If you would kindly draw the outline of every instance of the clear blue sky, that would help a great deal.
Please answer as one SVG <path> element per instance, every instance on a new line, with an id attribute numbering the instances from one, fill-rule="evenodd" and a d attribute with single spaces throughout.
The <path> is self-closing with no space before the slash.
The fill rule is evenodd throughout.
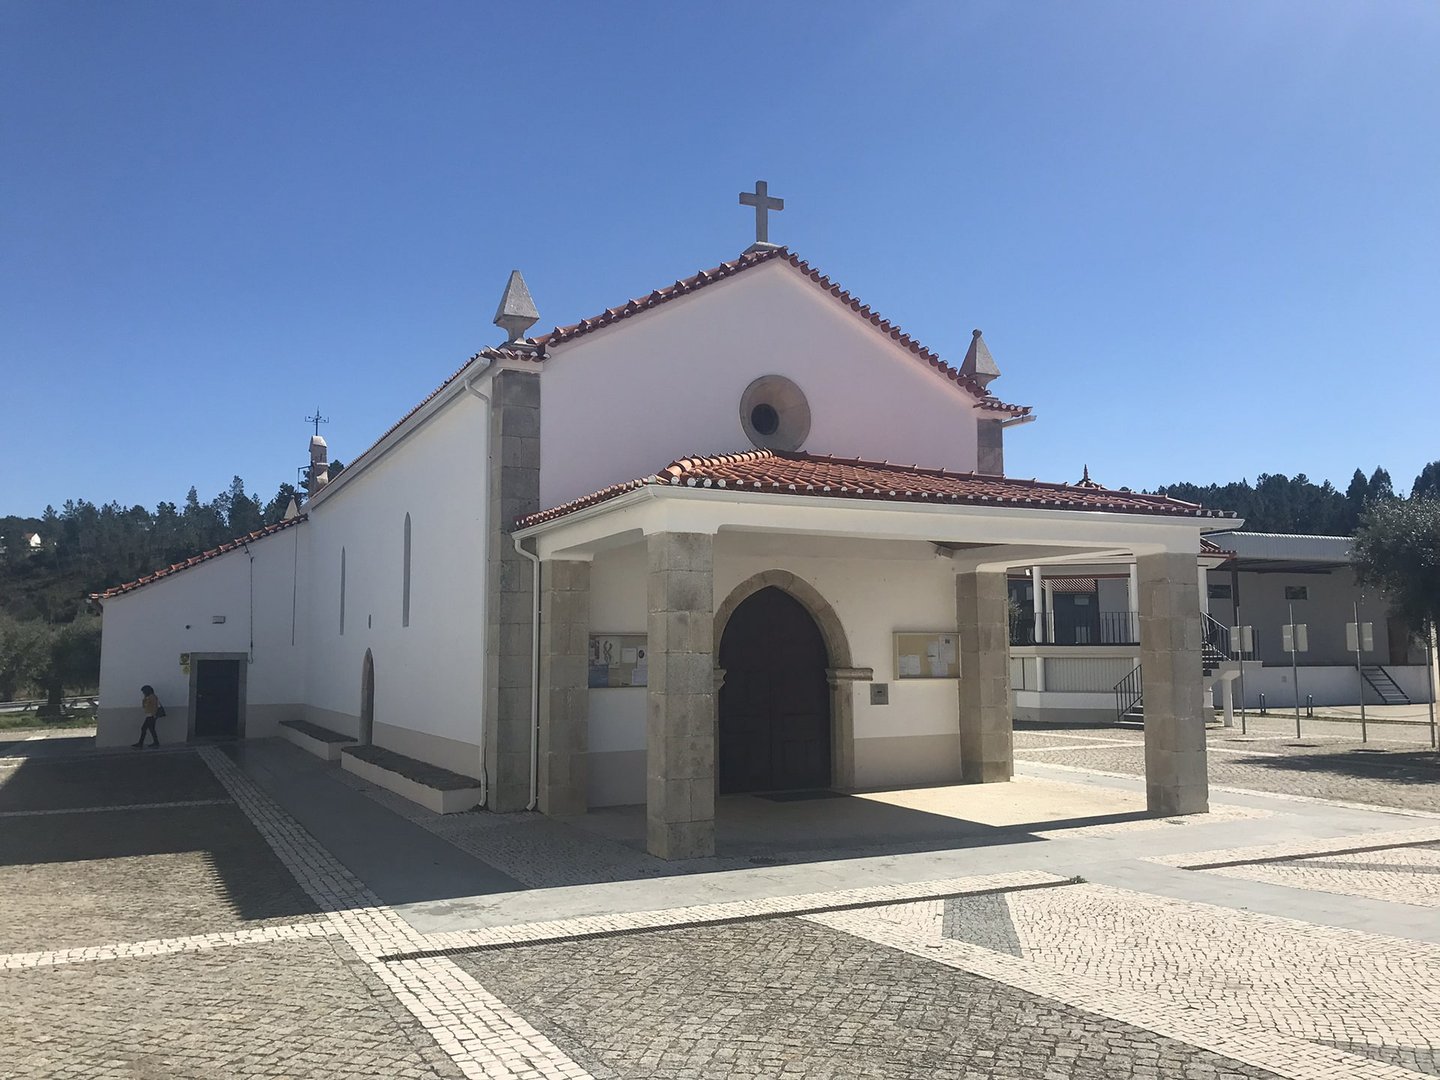
<path id="1" fill-rule="evenodd" d="M 1435 421 L 1440 335 L 1440 9 L 1432 0 L 1151 3 L 620 4 L 8 2 L 0 10 L 0 327 L 5 452 L 0 457 L 0 513 L 33 513 L 71 497 L 147 504 L 219 492 L 237 472 L 265 498 L 304 461 L 308 412 L 322 408 L 333 454 L 347 461 L 498 332 L 489 322 L 509 269 L 524 270 L 546 327 L 580 318 L 735 255 L 749 242 L 752 219 L 735 195 L 761 176 L 788 202 L 771 233 L 957 364 L 978 325 L 1004 373 L 994 391 L 1037 408 L 1040 422 L 1012 432 L 1006 454 L 1012 474 L 1074 480 L 1086 462 L 1100 482 L 1138 487 L 1299 472 L 1345 485 L 1354 466 L 1386 465 L 1403 488 L 1440 450 Z"/>

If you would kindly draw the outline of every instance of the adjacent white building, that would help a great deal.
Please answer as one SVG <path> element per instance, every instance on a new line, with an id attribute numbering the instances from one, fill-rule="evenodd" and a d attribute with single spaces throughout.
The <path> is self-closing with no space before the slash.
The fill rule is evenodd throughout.
<path id="1" fill-rule="evenodd" d="M 496 318 L 510 340 L 478 352 L 332 481 L 318 436 L 304 514 L 105 594 L 99 741 L 126 744 L 140 728 L 139 685 L 152 683 L 167 707 L 161 739 L 285 734 L 420 799 L 438 788 L 437 808 L 471 805 L 575 815 L 595 806 L 645 803 L 652 852 L 682 858 L 712 851 L 717 793 L 1007 780 L 1011 774 L 1010 575 L 1072 577 L 1120 564 L 1145 699 L 1149 803 L 1170 814 L 1205 810 L 1201 538 L 1235 519 L 1161 496 L 1004 477 L 1004 431 L 1034 416 L 989 392 L 998 370 L 978 330 L 962 364 L 948 364 L 786 249 L 759 242 L 741 257 L 542 336 L 525 336 L 536 314 L 517 272 Z"/>

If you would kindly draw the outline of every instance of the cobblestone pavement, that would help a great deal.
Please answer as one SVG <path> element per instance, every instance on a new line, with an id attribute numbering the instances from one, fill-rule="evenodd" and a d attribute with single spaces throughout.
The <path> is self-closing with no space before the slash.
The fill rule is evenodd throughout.
<path id="1" fill-rule="evenodd" d="M 1225 729 L 1211 729 L 1209 736 L 1209 778 L 1212 786 L 1440 813 L 1440 756 L 1412 742 L 1379 742 L 1373 738 L 1367 743 L 1308 734 L 1300 740 L 1278 734 L 1245 736 Z M 1016 731 L 1016 760 L 1138 777 L 1144 775 L 1143 733 L 1137 730 L 1098 727 L 1068 729 L 1064 732 L 1029 729 Z"/>
<path id="2" fill-rule="evenodd" d="M 1015 1078 L 1058 1076 L 1081 1078 L 1165 1077 L 1241 1078 L 1273 1075 L 1154 1034 L 796 919 L 772 919 L 723 928 L 710 927 L 470 954 L 456 962 L 526 1015 L 596 1076 L 672 1080 L 758 1080 L 786 1076 L 814 1078 Z"/>
<path id="3" fill-rule="evenodd" d="M 258 944 L 239 948 L 0 973 L 0 1045 L 10 1048 L 0 1073 L 18 1080 L 203 1077 L 325 1078 L 452 1078 L 464 1075 L 341 939 L 319 938 L 306 941 Z"/>
<path id="4" fill-rule="evenodd" d="M 1440 1023 L 1422 1004 L 1440 983 L 1440 947 L 1313 925 L 1094 885 L 1006 894 L 998 902 L 930 901 L 806 917 L 868 940 L 898 948 L 1116 1018 L 1292 1076 L 1406 1076 L 1406 1070 L 1434 1075 Z"/>
<path id="5" fill-rule="evenodd" d="M 223 749 L 188 751 L 0 761 L 0 1076 L 132 1078 L 312 1077 L 491 1078 L 506 1080 L 825 1078 L 1251 1078 L 1396 1080 L 1434 1073 L 1440 1030 L 1423 1012 L 1440 976 L 1440 947 L 1093 885 L 1035 868 L 731 900 L 719 889 L 715 901 L 426 934 L 401 919 L 249 779 Z M 669 869 L 636 850 L 545 819 L 468 814 L 442 818 L 399 804 L 405 817 L 537 885 L 648 876 Z M 1223 863 L 1367 876 L 1393 890 L 1431 874 L 1440 822 L 1423 826 L 1373 837 L 1387 869 L 1362 869 L 1332 841 L 1314 840 L 1153 858 L 1150 873 L 1211 874 Z M 1133 753 L 1134 737 L 1112 733 L 1020 733 L 1038 762 L 1086 752 Z M 1243 838 L 1247 818 L 1217 815 L 1209 827 Z M 1105 845 L 1126 822 L 1086 832 L 1080 844 Z M 697 862 L 688 873 L 744 867 L 739 859 Z"/>

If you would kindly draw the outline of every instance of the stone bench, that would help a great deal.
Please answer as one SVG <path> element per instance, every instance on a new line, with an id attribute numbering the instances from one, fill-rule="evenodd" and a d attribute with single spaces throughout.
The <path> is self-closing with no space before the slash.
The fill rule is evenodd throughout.
<path id="1" fill-rule="evenodd" d="M 280 721 L 280 732 L 286 739 L 310 753 L 327 761 L 338 761 L 345 746 L 354 744 L 356 740 L 304 720 Z"/>
<path id="2" fill-rule="evenodd" d="M 453 813 L 472 809 L 479 805 L 481 797 L 479 780 L 373 745 L 350 745 L 344 747 L 340 755 L 342 768 L 364 779 L 440 814 Z"/>

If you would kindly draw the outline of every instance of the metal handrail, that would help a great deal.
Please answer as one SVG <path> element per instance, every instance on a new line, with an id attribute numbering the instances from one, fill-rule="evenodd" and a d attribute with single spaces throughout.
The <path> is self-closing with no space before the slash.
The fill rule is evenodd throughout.
<path id="1" fill-rule="evenodd" d="M 1115 694 L 1117 721 L 1121 720 L 1143 700 L 1143 683 L 1141 667 L 1138 663 L 1133 670 L 1116 683 L 1113 689 Z"/>

